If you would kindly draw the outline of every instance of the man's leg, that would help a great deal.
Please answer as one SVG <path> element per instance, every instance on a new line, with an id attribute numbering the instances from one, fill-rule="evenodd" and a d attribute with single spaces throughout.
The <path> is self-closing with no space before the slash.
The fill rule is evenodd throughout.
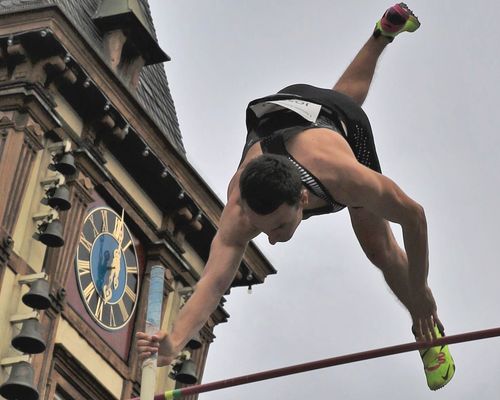
<path id="1" fill-rule="evenodd" d="M 374 75 L 375 69 L 378 59 L 389 42 L 388 38 L 381 36 L 377 38 L 372 36 L 361 49 L 332 89 L 349 96 L 359 105 L 361 106 L 366 98 Z"/>
<path id="2" fill-rule="evenodd" d="M 420 25 L 418 19 L 404 3 L 400 3 L 391 7 L 386 11 L 381 19 L 377 22 L 374 33 L 361 49 L 332 89 L 349 96 L 360 105 L 362 105 L 368 93 L 374 74 L 377 62 L 385 47 L 393 40 L 395 36 L 402 32 L 414 32 Z"/>

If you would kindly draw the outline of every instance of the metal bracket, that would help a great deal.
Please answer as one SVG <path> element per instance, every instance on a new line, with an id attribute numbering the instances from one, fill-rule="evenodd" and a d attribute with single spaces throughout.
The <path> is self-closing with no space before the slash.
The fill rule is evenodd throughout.
<path id="1" fill-rule="evenodd" d="M 50 209 L 50 211 L 48 212 L 39 212 L 33 215 L 32 218 L 33 221 L 40 221 L 49 222 L 51 221 L 59 218 L 59 216 L 58 212 L 54 209 Z"/>
<path id="2" fill-rule="evenodd" d="M 67 139 L 61 142 L 55 142 L 47 146 L 47 151 L 48 149 L 51 153 L 53 152 L 57 153 L 62 149 L 62 153 L 67 153 L 71 151 L 71 141 Z"/>
<path id="3" fill-rule="evenodd" d="M 29 355 L 18 355 L 20 356 L 7 357 L 0 360 L 0 366 L 5 367 L 11 366 L 18 363 L 23 361 L 30 362 L 31 360 L 31 356 Z"/>
<path id="4" fill-rule="evenodd" d="M 44 272 L 40 272 L 40 273 L 31 274 L 27 275 L 18 275 L 17 278 L 17 282 L 20 284 L 28 284 L 38 280 L 41 279 L 47 280 L 48 279 L 48 275 Z"/>
<path id="5" fill-rule="evenodd" d="M 33 311 L 33 312 L 22 314 L 16 314 L 12 316 L 11 316 L 10 320 L 11 324 L 14 324 L 23 322 L 29 319 L 35 319 L 39 320 L 41 314 L 37 311 Z"/>

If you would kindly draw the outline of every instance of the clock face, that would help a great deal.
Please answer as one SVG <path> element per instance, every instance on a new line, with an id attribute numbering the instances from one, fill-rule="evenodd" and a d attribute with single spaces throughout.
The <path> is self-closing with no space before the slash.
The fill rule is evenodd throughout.
<path id="1" fill-rule="evenodd" d="M 131 318 L 138 300 L 139 280 L 138 260 L 132 236 L 123 219 L 123 215 L 119 215 L 112 209 L 105 207 L 99 207 L 91 211 L 86 218 L 79 239 L 75 262 L 76 274 L 79 290 L 83 301 L 92 318 L 102 327 L 108 330 L 114 330 L 122 328 Z"/>

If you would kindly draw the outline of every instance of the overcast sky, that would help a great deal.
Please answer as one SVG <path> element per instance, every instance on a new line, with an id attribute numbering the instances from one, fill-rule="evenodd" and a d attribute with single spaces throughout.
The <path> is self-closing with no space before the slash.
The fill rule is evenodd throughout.
<path id="1" fill-rule="evenodd" d="M 425 208 L 428 221 L 430 245 L 430 284 L 437 300 L 439 314 L 449 335 L 500 326 L 500 274 L 498 254 L 500 142 L 499 81 L 500 2 L 494 0 L 471 2 L 419 0 L 409 3 L 423 24 L 417 33 L 400 35 L 386 50 L 379 63 L 376 76 L 364 108 L 371 121 L 383 171 Z M 149 0 L 161 46 L 173 58 L 165 66 L 189 160 L 224 202 L 228 181 L 236 169 L 245 139 L 245 108 L 249 101 L 275 92 L 287 85 L 301 82 L 330 88 L 372 32 L 373 26 L 391 2 L 376 0 L 265 0 L 240 1 L 230 0 Z M 245 288 L 233 290 L 225 306 L 232 318 L 215 329 L 216 339 L 210 348 L 204 382 L 412 341 L 410 317 L 388 290 L 380 273 L 365 258 L 351 229 L 347 212 L 342 212 L 305 221 L 290 242 L 271 247 L 262 236 L 256 242 L 278 271 L 248 295 Z M 305 373 L 199 395 L 201 400 L 308 399 L 439 399 L 468 400 L 480 396 L 481 400 L 500 398 L 500 339 L 490 339 L 451 347 L 458 368 L 450 385 L 433 394 L 427 387 L 420 359 L 416 352 Z M 400 226 L 394 227 L 400 239 Z"/>

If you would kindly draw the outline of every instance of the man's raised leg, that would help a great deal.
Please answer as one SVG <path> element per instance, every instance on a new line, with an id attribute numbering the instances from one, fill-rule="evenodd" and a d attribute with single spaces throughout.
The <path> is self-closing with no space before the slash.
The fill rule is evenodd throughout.
<path id="1" fill-rule="evenodd" d="M 376 38 L 372 36 L 359 51 L 354 59 L 347 68 L 333 88 L 334 90 L 344 94 L 352 98 L 355 102 L 361 106 L 366 98 L 374 75 L 375 69 L 378 59 L 389 42 L 387 38 L 383 37 Z"/>
<path id="2" fill-rule="evenodd" d="M 374 32 L 370 38 L 360 50 L 336 84 L 333 89 L 349 96 L 360 105 L 362 105 L 368 93 L 374 74 L 377 62 L 384 49 L 399 33 L 406 32 L 414 32 L 420 25 L 418 19 L 404 3 L 399 3 L 389 8 L 382 17 L 376 24 Z"/>

